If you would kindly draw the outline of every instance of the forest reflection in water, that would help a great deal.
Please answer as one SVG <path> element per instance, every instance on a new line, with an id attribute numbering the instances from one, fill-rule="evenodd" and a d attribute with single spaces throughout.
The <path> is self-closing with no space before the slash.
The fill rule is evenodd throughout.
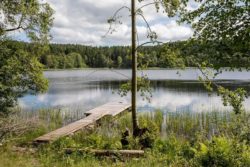
<path id="1" fill-rule="evenodd" d="M 49 71 L 45 72 L 45 76 L 49 79 L 50 86 L 48 92 L 44 94 L 34 95 L 29 94 L 19 99 L 19 105 L 23 108 L 29 111 L 35 111 L 44 108 L 50 109 L 53 108 L 59 108 L 73 114 L 77 113 L 77 117 L 81 117 L 85 111 L 111 101 L 117 101 L 121 100 L 130 102 L 130 96 L 122 97 L 117 93 L 121 84 L 125 83 L 129 79 L 123 76 L 130 76 L 130 70 L 117 70 L 116 72 L 108 70 L 97 71 L 91 70 L 78 70 L 76 71 Z M 191 70 L 182 71 L 180 76 L 177 74 L 177 70 L 149 70 L 145 72 L 149 77 L 151 81 L 152 95 L 151 102 L 146 101 L 138 95 L 138 111 L 148 111 L 152 112 L 158 109 L 162 110 L 164 112 L 196 112 L 219 111 L 228 111 L 232 108 L 223 106 L 220 98 L 215 92 L 209 94 L 202 84 L 197 79 L 199 73 L 195 70 L 191 69 Z M 216 80 L 219 84 L 229 88 L 234 89 L 241 86 L 250 92 L 250 82 L 249 73 L 247 72 L 240 73 L 240 72 L 226 72 Z M 246 108 L 250 108 L 250 101 L 248 98 L 244 103 Z"/>

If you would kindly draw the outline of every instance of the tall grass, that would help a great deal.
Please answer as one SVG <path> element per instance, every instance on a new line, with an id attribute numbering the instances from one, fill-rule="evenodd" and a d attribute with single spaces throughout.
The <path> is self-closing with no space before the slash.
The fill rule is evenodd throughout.
<path id="1" fill-rule="evenodd" d="M 48 167 L 53 166 L 57 167 L 92 166 L 153 166 L 212 166 L 219 163 L 225 164 L 231 166 L 243 166 L 250 165 L 250 137 L 250 113 L 244 113 L 239 116 L 229 112 L 201 112 L 197 113 L 185 112 L 164 112 L 157 110 L 154 112 L 142 112 L 138 113 L 138 120 L 140 127 L 146 127 L 150 128 L 154 138 L 153 148 L 146 150 L 145 158 L 135 159 L 128 159 L 119 156 L 111 157 L 96 157 L 90 154 L 75 153 L 71 155 L 66 155 L 62 149 L 69 147 L 91 149 L 122 149 L 121 141 L 121 135 L 127 127 L 132 132 L 131 116 L 130 113 L 126 113 L 118 118 L 113 118 L 107 117 L 101 120 L 96 128 L 81 131 L 72 136 L 62 138 L 51 144 L 38 147 L 37 153 L 18 153 L 10 151 L 12 146 L 30 142 L 36 137 L 42 134 L 62 126 L 72 119 L 72 115 L 67 115 L 61 110 L 40 110 L 38 116 L 39 120 L 37 129 L 28 132 L 21 137 L 22 139 L 4 144 L 0 150 L 0 167 L 4 164 L 4 167 L 21 165 L 29 167 L 37 166 Z M 137 139 L 128 137 L 130 144 L 127 149 L 141 149 Z"/>
<path id="2" fill-rule="evenodd" d="M 193 136 L 198 132 L 203 132 L 207 134 L 207 137 L 209 137 L 223 133 L 224 129 L 228 127 L 229 126 L 231 121 L 233 121 L 232 117 L 235 117 L 234 113 L 228 112 L 219 112 L 215 111 L 211 112 L 163 112 L 159 110 L 157 110 L 153 112 L 148 112 L 140 113 L 139 117 L 140 116 L 141 116 L 147 119 L 152 120 L 156 123 L 158 127 L 161 131 L 162 137 L 166 137 L 167 134 L 175 134 L 176 136 L 183 137 L 187 137 L 189 138 Z"/>

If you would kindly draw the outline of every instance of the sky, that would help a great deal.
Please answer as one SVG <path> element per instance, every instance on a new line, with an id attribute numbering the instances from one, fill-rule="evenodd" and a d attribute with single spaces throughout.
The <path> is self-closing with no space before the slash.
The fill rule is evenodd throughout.
<path id="1" fill-rule="evenodd" d="M 90 0 L 40 0 L 43 2 L 48 2 L 55 11 L 54 18 L 54 23 L 51 30 L 52 38 L 51 43 L 67 43 L 88 45 L 97 46 L 122 45 L 130 45 L 131 27 L 129 16 L 130 14 L 128 10 L 124 9 L 119 14 L 120 18 L 119 20 L 123 23 L 114 26 L 115 30 L 116 31 L 103 37 L 109 29 L 109 25 L 106 21 L 114 14 L 116 10 L 123 6 L 130 6 L 130 0 L 100 0 L 96 1 Z M 178 25 L 175 19 L 170 19 L 164 13 L 160 12 L 157 13 L 153 5 L 143 8 L 144 15 L 148 22 L 152 30 L 157 32 L 158 40 L 162 42 L 174 41 L 187 39 L 192 36 L 193 32 L 189 25 Z M 148 41 L 147 36 L 147 28 L 145 23 L 142 18 L 138 17 L 137 20 L 137 29 L 140 43 Z M 19 40 L 24 40 L 26 39 L 24 34 L 17 34 Z M 195 5 L 191 3 L 188 8 L 195 8 Z M 137 3 L 137 8 L 144 4 Z M 152 0 L 147 0 L 143 3 L 149 2 Z"/>

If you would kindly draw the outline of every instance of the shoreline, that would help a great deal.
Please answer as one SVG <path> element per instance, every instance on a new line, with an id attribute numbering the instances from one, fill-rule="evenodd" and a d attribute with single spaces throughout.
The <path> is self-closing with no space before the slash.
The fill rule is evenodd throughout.
<path id="1" fill-rule="evenodd" d="M 129 68 L 114 68 L 103 67 L 99 68 L 77 68 L 61 69 L 43 69 L 43 71 L 71 71 L 88 70 L 132 70 Z M 176 70 L 183 71 L 191 69 L 195 69 L 199 70 L 198 69 L 197 67 L 187 67 L 182 69 L 180 68 L 169 68 L 153 67 L 149 67 L 151 68 L 143 69 L 144 70 Z M 220 69 L 224 70 L 230 72 L 230 71 L 235 72 L 242 72 L 247 71 L 247 72 L 249 71 L 250 73 L 250 70 L 245 69 L 247 68 L 242 68 L 241 70 L 237 69 L 231 69 L 228 67 L 224 67 Z M 143 70 L 138 69 L 138 71 L 142 71 Z M 216 69 L 214 69 L 212 70 L 216 71 Z M 209 69 L 211 69 L 210 67 Z"/>

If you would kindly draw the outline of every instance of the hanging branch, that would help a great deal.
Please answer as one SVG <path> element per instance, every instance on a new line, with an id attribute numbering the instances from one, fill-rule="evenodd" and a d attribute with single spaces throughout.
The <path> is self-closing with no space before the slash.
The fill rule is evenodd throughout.
<path id="1" fill-rule="evenodd" d="M 235 114 L 240 114 L 243 110 L 244 112 L 244 107 L 243 103 L 248 96 L 247 93 L 247 91 L 242 88 L 239 88 L 233 91 L 223 87 L 210 79 L 206 73 L 206 71 L 205 73 L 200 65 L 197 66 L 199 67 L 197 67 L 201 73 L 205 78 L 205 80 L 203 80 L 200 76 L 199 79 L 204 82 L 204 86 L 210 91 L 213 91 L 212 85 L 213 85 L 217 88 L 218 94 L 219 96 L 220 94 L 224 106 L 228 106 L 229 105 L 233 107 L 233 110 Z"/>
<path id="2" fill-rule="evenodd" d="M 138 44 L 140 47 L 146 44 L 148 44 L 152 43 L 152 44 L 156 43 L 159 44 L 164 42 L 157 41 L 157 36 L 156 32 L 153 31 L 150 26 L 147 20 L 142 13 L 142 11 L 141 10 L 146 7 L 152 5 L 156 5 L 157 3 L 161 3 L 163 7 L 164 6 L 162 1 L 157 1 L 149 3 L 143 5 L 137 9 L 135 13 L 141 17 L 145 23 L 148 30 L 148 36 L 146 37 L 150 38 L 150 42 L 143 43 L 141 46 L 139 43 L 139 37 L 137 32 L 137 40 Z M 117 10 L 109 20 L 108 18 L 109 28 L 108 30 L 103 37 L 105 37 L 109 34 L 115 31 L 115 29 L 113 27 L 113 23 L 115 23 L 117 22 L 117 18 L 120 18 L 116 15 L 120 14 L 118 13 L 124 9 L 128 9 L 126 10 L 131 11 L 131 10 L 132 9 L 127 6 L 123 6 Z"/>
<path id="3" fill-rule="evenodd" d="M 136 10 L 136 12 L 140 11 L 144 8 L 152 5 L 156 5 L 157 10 L 158 12 L 159 7 L 158 7 L 160 3 L 161 5 L 164 9 L 166 12 L 167 10 L 167 6 L 166 8 L 167 4 L 170 9 L 170 7 L 174 7 L 171 3 L 167 3 L 165 2 L 164 4 L 163 0 L 154 0 L 154 2 L 151 2 L 143 5 Z"/>
<path id="4" fill-rule="evenodd" d="M 142 17 L 142 18 L 146 24 L 147 27 L 150 32 L 153 32 L 149 24 L 146 19 L 143 15 L 144 14 L 138 13 L 138 15 Z"/>
<path id="5" fill-rule="evenodd" d="M 141 15 L 141 17 L 144 21 L 147 26 L 148 32 L 147 38 L 151 38 L 150 39 L 151 42 L 155 41 L 158 37 L 156 32 L 152 31 L 152 30 L 149 24 L 146 19 L 142 14 L 138 14 L 140 17 Z"/>
<path id="6" fill-rule="evenodd" d="M 205 79 L 206 81 L 211 83 L 212 84 L 217 88 L 218 88 L 221 86 L 211 80 L 206 73 L 205 71 L 204 73 L 204 71 L 200 65 L 198 63 L 197 66 L 198 69 L 201 73 L 204 78 L 205 76 Z M 213 76 L 213 78 L 214 78 L 214 77 Z"/>
<path id="7" fill-rule="evenodd" d="M 140 11 L 141 10 L 145 7 L 153 5 L 154 5 L 158 2 L 150 2 L 152 3 L 148 3 L 144 5 L 143 5 L 136 10 L 136 12 Z"/>
<path id="8" fill-rule="evenodd" d="M 112 28 L 113 23 L 117 22 L 117 20 L 118 16 L 117 16 L 119 12 L 123 10 L 124 9 L 128 9 L 126 10 L 131 11 L 131 9 L 127 6 L 123 6 L 117 10 L 110 19 L 107 20 L 107 21 L 109 24 L 109 28 L 107 32 L 106 32 L 104 36 L 103 34 L 103 38 L 104 38 L 109 34 L 111 33 L 111 35 L 113 31 L 114 31 L 116 30 Z"/>

